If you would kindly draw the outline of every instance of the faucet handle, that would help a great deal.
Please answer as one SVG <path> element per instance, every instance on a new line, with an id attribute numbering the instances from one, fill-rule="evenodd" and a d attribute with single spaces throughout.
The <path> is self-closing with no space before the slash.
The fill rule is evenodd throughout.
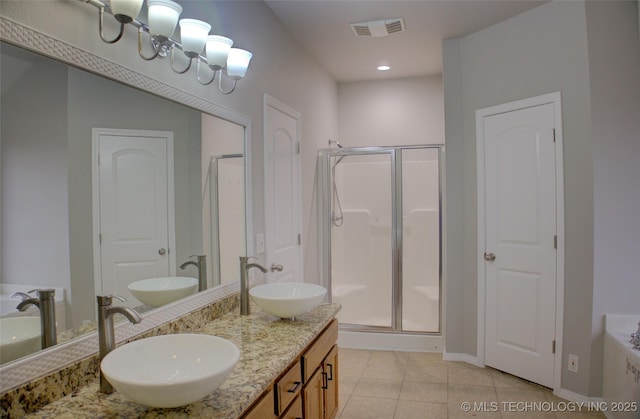
<path id="1" fill-rule="evenodd" d="M 35 289 L 28 291 L 29 294 L 34 293 L 36 293 L 38 297 L 42 300 L 53 299 L 55 298 L 55 289 Z"/>
<path id="2" fill-rule="evenodd" d="M 23 292 L 15 292 L 11 294 L 10 293 L 10 298 L 14 298 L 19 297 L 22 301 L 23 299 L 23 301 L 32 297 Z"/>

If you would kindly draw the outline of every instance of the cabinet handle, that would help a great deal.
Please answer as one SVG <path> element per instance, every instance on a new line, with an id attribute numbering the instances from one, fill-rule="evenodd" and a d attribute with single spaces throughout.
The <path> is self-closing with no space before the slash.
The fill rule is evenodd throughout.
<path id="1" fill-rule="evenodd" d="M 295 386 L 294 387 L 288 390 L 286 391 L 290 393 L 295 393 L 300 385 L 301 385 L 301 382 L 297 381 L 294 382 Z"/>
<path id="2" fill-rule="evenodd" d="M 328 378 L 327 379 L 331 381 L 332 379 L 333 381 L 333 368 L 332 364 L 327 363 L 326 365 L 329 367 L 329 374 L 330 374 Z"/>
<path id="3" fill-rule="evenodd" d="M 328 386 L 327 373 L 323 372 L 321 373 L 322 377 L 322 389 L 328 390 Z"/>

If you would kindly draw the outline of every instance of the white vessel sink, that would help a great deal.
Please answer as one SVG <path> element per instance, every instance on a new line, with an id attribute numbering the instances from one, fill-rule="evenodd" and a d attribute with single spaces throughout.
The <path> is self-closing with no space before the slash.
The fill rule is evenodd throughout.
<path id="1" fill-rule="evenodd" d="M 271 283 L 256 286 L 250 289 L 249 293 L 254 300 L 264 311 L 275 316 L 283 318 L 292 318 L 303 314 L 311 310 L 320 304 L 326 295 L 327 289 L 319 285 L 299 282 L 282 282 L 280 283 Z"/>
<path id="2" fill-rule="evenodd" d="M 172 334 L 143 339 L 131 342 L 117 348 L 105 356 L 101 363 L 102 372 L 115 389 L 131 400 L 150 407 L 168 408 L 182 406 L 201 400 L 218 388 L 231 373 L 239 359 L 240 350 L 231 342 L 219 337 L 201 334 Z"/>
<path id="3" fill-rule="evenodd" d="M 8 362 L 17 359 L 35 352 L 41 350 L 41 326 L 39 317 L 29 316 L 25 317 L 18 317 L 0 318 L 0 363 Z"/>
<path id="4" fill-rule="evenodd" d="M 128 286 L 129 291 L 141 302 L 149 306 L 156 307 L 169 303 L 195 293 L 198 287 L 198 279 L 190 277 L 160 277 L 141 280 L 133 282 Z"/>

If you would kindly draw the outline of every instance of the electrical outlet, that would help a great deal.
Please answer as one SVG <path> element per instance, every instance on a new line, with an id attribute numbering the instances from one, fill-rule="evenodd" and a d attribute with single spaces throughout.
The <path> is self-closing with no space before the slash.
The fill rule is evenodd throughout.
<path id="1" fill-rule="evenodd" d="M 579 358 L 578 356 L 573 354 L 569 354 L 568 359 L 568 370 L 571 372 L 578 373 L 578 368 Z"/>
<path id="2" fill-rule="evenodd" d="M 255 235 L 256 247 L 256 253 L 263 253 L 265 250 L 265 237 L 263 233 L 259 233 Z"/>

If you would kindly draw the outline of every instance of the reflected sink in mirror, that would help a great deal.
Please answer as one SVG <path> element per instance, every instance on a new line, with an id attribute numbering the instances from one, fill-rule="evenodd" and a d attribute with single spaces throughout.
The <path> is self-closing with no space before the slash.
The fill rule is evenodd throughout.
<path id="1" fill-rule="evenodd" d="M 135 298 L 144 304 L 153 307 L 158 307 L 195 293 L 198 288 L 198 279 L 190 277 L 160 277 L 158 278 L 152 278 L 135 281 L 129 284 L 128 288 Z"/>
<path id="2" fill-rule="evenodd" d="M 0 318 L 0 363 L 8 362 L 33 353 L 41 349 L 41 332 L 40 317 L 30 316 L 24 317 L 14 317 Z"/>
<path id="3" fill-rule="evenodd" d="M 327 292 L 326 288 L 320 285 L 297 282 L 282 282 L 280 283 L 272 283 L 255 286 L 249 290 L 249 294 L 260 308 L 268 313 L 281 318 L 290 318 L 299 316 L 311 310 L 320 304 L 323 300 Z"/>
<path id="4" fill-rule="evenodd" d="M 143 339 L 123 345 L 108 354 L 101 363 L 102 372 L 115 389 L 131 400 L 150 407 L 168 408 L 183 406 L 201 400 L 218 388 L 230 375 L 239 359 L 240 352 L 237 346 L 228 340 L 215 336 L 200 334 L 171 334 Z"/>

